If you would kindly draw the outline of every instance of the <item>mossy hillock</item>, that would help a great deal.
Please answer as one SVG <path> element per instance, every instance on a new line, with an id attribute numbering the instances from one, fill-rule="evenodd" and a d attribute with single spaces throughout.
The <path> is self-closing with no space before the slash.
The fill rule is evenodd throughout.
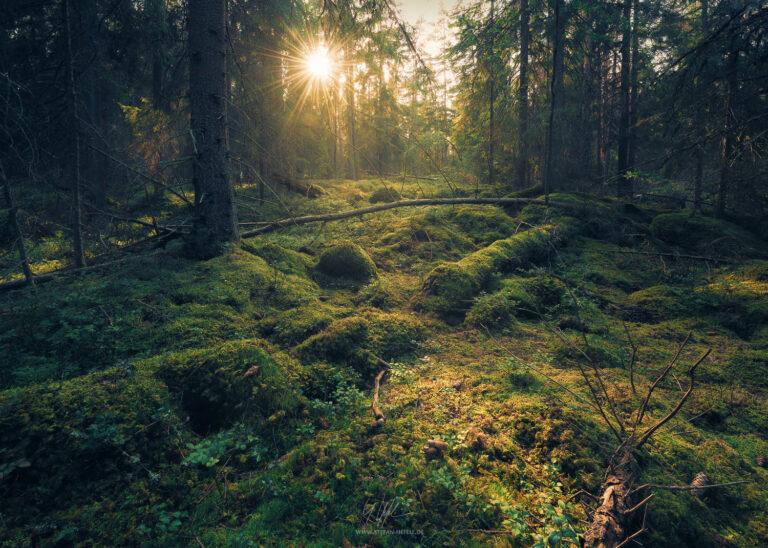
<path id="1" fill-rule="evenodd" d="M 317 270 L 323 274 L 335 278 L 343 278 L 361 282 L 366 282 L 378 276 L 377 268 L 369 256 L 359 245 L 349 242 L 343 242 L 323 251 L 316 266 Z"/>

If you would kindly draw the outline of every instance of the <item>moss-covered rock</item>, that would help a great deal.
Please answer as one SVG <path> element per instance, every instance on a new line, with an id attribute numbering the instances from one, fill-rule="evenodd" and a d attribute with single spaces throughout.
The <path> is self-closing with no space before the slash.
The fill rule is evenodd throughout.
<path id="1" fill-rule="evenodd" d="M 517 225 L 510 216 L 505 213 L 501 208 L 489 207 L 466 206 L 457 208 L 450 217 L 451 222 L 459 227 L 463 234 L 480 244 L 488 244 L 497 240 L 509 237 L 516 231 Z"/>
<path id="2" fill-rule="evenodd" d="M 402 198 L 399 192 L 395 188 L 391 187 L 383 187 L 385 188 L 380 188 L 374 191 L 372 195 L 370 196 L 369 201 L 371 204 L 392 202 L 401 200 Z"/>
<path id="3" fill-rule="evenodd" d="M 366 281 L 379 276 L 375 265 L 371 259 L 359 245 L 350 242 L 346 242 L 335 246 L 324 251 L 321 255 L 317 265 L 317 269 L 324 274 L 332 277 L 341 278 L 346 278 L 358 281 Z"/>

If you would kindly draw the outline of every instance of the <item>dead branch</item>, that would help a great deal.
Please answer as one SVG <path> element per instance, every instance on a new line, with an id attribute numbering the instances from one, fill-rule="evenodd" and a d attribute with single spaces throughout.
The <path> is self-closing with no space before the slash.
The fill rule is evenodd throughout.
<path id="1" fill-rule="evenodd" d="M 275 231 L 282 228 L 310 223 L 338 220 L 397 208 L 436 205 L 455 205 L 462 204 L 495 205 L 545 204 L 544 200 L 519 198 L 434 198 L 430 199 L 422 199 L 404 200 L 386 203 L 340 212 L 289 218 L 273 221 L 262 227 L 241 233 L 241 238 L 247 238 Z M 551 205 L 566 207 L 572 204 L 550 201 Z"/>
<path id="2" fill-rule="evenodd" d="M 71 268 L 54 271 L 46 274 L 36 275 L 33 278 L 34 284 L 41 284 L 52 280 L 60 276 L 64 275 L 89 272 L 124 261 L 125 259 L 118 260 L 80 268 Z M 21 279 L 0 283 L 0 292 L 23 288 L 28 285 L 27 279 Z"/>
<path id="3" fill-rule="evenodd" d="M 673 253 L 650 252 L 646 251 L 624 250 L 617 250 L 615 249 L 611 252 L 626 254 L 635 254 L 652 256 L 663 257 L 667 257 L 679 259 L 686 259 L 695 260 L 718 263 L 736 263 L 737 261 L 731 259 L 689 255 Z"/>
<path id="4" fill-rule="evenodd" d="M 631 493 L 635 493 L 647 489 L 655 489 L 675 491 L 693 491 L 699 489 L 707 489 L 751 483 L 751 480 L 741 480 L 737 481 L 729 482 L 700 486 L 685 485 L 675 486 L 651 484 L 644 484 L 634 489 Z"/>
<path id="5" fill-rule="evenodd" d="M 385 416 L 378 407 L 380 386 L 381 381 L 388 370 L 383 368 L 378 374 L 375 379 L 374 384 L 374 390 L 373 399 L 371 407 L 374 415 L 375 426 L 380 426 L 384 424 L 385 420 Z"/>
<path id="6" fill-rule="evenodd" d="M 698 360 L 690 367 L 688 372 L 690 379 L 690 384 L 686 393 L 682 396 L 673 410 L 665 417 L 659 421 L 653 426 L 648 429 L 639 439 L 636 445 L 636 449 L 639 449 L 650 437 L 657 429 L 670 420 L 679 412 L 685 402 L 694 390 L 694 373 L 699 364 L 708 356 L 711 351 L 711 348 L 706 350 Z"/>
<path id="7" fill-rule="evenodd" d="M 686 346 L 690 338 L 691 334 L 690 331 L 678 349 L 674 357 L 664 371 L 660 374 L 656 380 L 651 386 L 646 397 L 641 406 L 640 411 L 633 427 L 633 434 L 641 423 L 644 416 L 644 414 L 653 392 L 659 383 L 665 378 L 676 362 L 685 346 Z"/>

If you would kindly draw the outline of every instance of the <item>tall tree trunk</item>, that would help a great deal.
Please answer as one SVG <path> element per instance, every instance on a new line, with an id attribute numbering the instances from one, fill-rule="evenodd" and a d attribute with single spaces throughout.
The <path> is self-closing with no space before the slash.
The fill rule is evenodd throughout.
<path id="1" fill-rule="evenodd" d="M 597 46 L 597 73 L 596 73 L 598 93 L 598 112 L 596 154 L 596 159 L 597 172 L 602 185 L 607 175 L 606 171 L 605 136 L 607 132 L 606 123 L 606 104 L 605 81 L 604 72 L 605 64 L 601 45 Z"/>
<path id="2" fill-rule="evenodd" d="M 546 161 L 546 168 L 544 182 L 545 199 L 548 201 L 549 192 L 560 186 L 560 179 L 562 171 L 562 120 L 564 101 L 563 67 L 564 63 L 564 40 L 565 18 L 563 0 L 552 0 L 554 16 L 553 33 L 553 58 L 551 84 L 551 97 L 548 129 L 547 134 Z"/>
<path id="3" fill-rule="evenodd" d="M 621 68 L 619 138 L 618 143 L 618 174 L 617 196 L 621 198 L 628 198 L 632 196 L 633 192 L 631 179 L 628 175 L 629 165 L 629 151 L 630 137 L 629 133 L 630 119 L 630 81 L 631 73 L 630 69 L 631 37 L 631 20 L 630 20 L 632 0 L 624 0 L 622 15 L 623 36 L 621 46 Z"/>
<path id="4" fill-rule="evenodd" d="M 0 181 L 3 185 L 3 192 L 7 206 L 9 211 L 8 216 L 8 223 L 11 229 L 15 231 L 17 240 L 17 247 L 22 268 L 23 273 L 27 284 L 34 285 L 34 276 L 29 265 L 28 258 L 26 251 L 23 235 L 20 228 L 17 215 L 18 209 L 15 204 L 10 188 L 10 184 L 5 175 L 2 165 L 0 165 Z"/>
<path id="5" fill-rule="evenodd" d="M 726 70 L 727 86 L 724 110 L 724 125 L 721 152 L 721 162 L 719 178 L 717 204 L 716 212 L 718 217 L 723 218 L 725 214 L 730 183 L 730 160 L 733 150 L 735 117 L 733 112 L 734 104 L 734 98 L 737 82 L 738 57 L 739 53 L 735 46 L 735 40 L 732 40 Z"/>
<path id="6" fill-rule="evenodd" d="M 584 42 L 585 56 L 584 54 L 581 117 L 581 148 L 580 161 L 583 162 L 582 175 L 588 181 L 592 179 L 593 122 L 595 115 L 595 104 L 593 82 L 593 71 L 592 64 L 593 44 L 592 40 L 593 24 L 592 10 L 589 6 L 586 10 L 586 32 Z"/>
<path id="7" fill-rule="evenodd" d="M 528 184 L 528 118 L 529 107 L 528 102 L 528 86 L 530 27 L 530 17 L 528 0 L 520 0 L 520 57 L 518 97 L 519 132 L 518 138 L 519 142 L 517 168 L 518 188 L 526 188 Z"/>
<path id="8" fill-rule="evenodd" d="M 192 255 L 201 258 L 211 257 L 219 253 L 224 242 L 239 241 L 239 236 L 233 191 L 228 172 L 227 127 L 227 98 L 225 0 L 188 0 L 188 20 L 190 63 L 190 84 L 191 130 L 194 150 L 193 175 L 196 191 L 196 215 L 188 248 Z"/>
<path id="9" fill-rule="evenodd" d="M 695 154 L 695 161 L 694 188 L 694 203 L 692 213 L 701 212 L 701 199 L 703 176 L 704 150 L 702 146 L 697 146 Z"/>
<path id="10" fill-rule="evenodd" d="M 359 167 L 357 146 L 356 125 L 356 106 L 354 84 L 354 68 L 351 61 L 351 48 L 349 51 L 349 64 L 347 70 L 346 93 L 347 91 L 347 118 L 348 156 L 350 164 L 351 178 L 356 181 L 359 180 Z"/>
<path id="11" fill-rule="evenodd" d="M 490 45 L 490 53 L 488 56 L 488 72 L 489 94 L 489 131 L 488 154 L 488 182 L 489 187 L 494 183 L 495 177 L 494 155 L 495 135 L 494 119 L 495 87 L 495 83 L 494 48 L 494 28 L 494 19 L 495 1 L 491 0 L 489 19 L 489 30 L 491 34 Z"/>
<path id="12" fill-rule="evenodd" d="M 629 109 L 630 115 L 629 124 L 628 169 L 633 169 L 636 162 L 637 136 L 638 108 L 638 84 L 639 62 L 639 0 L 632 0 L 633 21 L 632 25 L 631 54 L 630 87 Z"/>
<path id="13" fill-rule="evenodd" d="M 73 200 L 73 216 L 72 220 L 73 242 L 73 260 L 76 267 L 81 268 L 86 265 L 82 236 L 81 203 L 80 176 L 80 137 L 79 121 L 77 113 L 77 99 L 74 72 L 74 65 L 72 39 L 71 18 L 69 0 L 63 0 L 63 13 L 65 21 L 66 37 L 66 63 L 68 83 L 67 93 L 70 128 L 72 140 L 69 159 L 70 175 L 70 182 Z"/>

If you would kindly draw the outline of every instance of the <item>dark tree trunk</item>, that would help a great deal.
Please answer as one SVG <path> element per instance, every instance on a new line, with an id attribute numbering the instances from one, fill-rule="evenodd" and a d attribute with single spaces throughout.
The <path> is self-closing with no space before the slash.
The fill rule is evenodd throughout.
<path id="1" fill-rule="evenodd" d="M 491 35 L 490 40 L 488 60 L 489 105 L 489 132 L 488 155 L 488 185 L 490 186 L 494 183 L 495 177 L 494 154 L 495 156 L 495 119 L 494 121 L 495 85 L 494 46 L 494 28 L 494 19 L 495 1 L 491 0 L 489 19 L 489 30 Z"/>
<path id="2" fill-rule="evenodd" d="M 70 182 L 73 200 L 73 216 L 72 220 L 73 242 L 73 261 L 76 267 L 80 268 L 86 266 L 82 236 L 81 203 L 80 176 L 80 138 L 79 121 L 77 111 L 77 100 L 75 83 L 71 20 L 69 0 L 63 0 L 63 13 L 66 32 L 66 63 L 68 83 L 67 88 L 68 110 L 72 142 L 70 152 L 69 164 L 70 170 Z"/>
<path id="3" fill-rule="evenodd" d="M 726 70 L 727 87 L 724 108 L 724 121 L 723 136 L 721 148 L 721 160 L 716 211 L 718 217 L 723 218 L 725 214 L 730 183 L 730 161 L 733 151 L 735 118 L 733 110 L 738 76 L 738 61 L 739 53 L 734 35 L 730 42 L 730 48 Z"/>
<path id="4" fill-rule="evenodd" d="M 564 83 L 563 79 L 565 19 L 563 0 L 553 0 L 554 23 L 553 28 L 553 66 L 551 81 L 551 96 L 548 131 L 547 130 L 546 168 L 544 182 L 545 197 L 548 201 L 548 194 L 561 185 L 560 179 L 562 171 L 562 121 L 564 101 Z"/>
<path id="5" fill-rule="evenodd" d="M 15 204 L 10 188 L 10 184 L 6 178 L 2 167 L 0 164 L 0 183 L 2 181 L 4 197 L 9 211 L 8 216 L 8 224 L 15 233 L 17 240 L 17 247 L 22 268 L 23 273 L 27 284 L 34 285 L 34 276 L 29 265 L 24 239 L 18 221 L 17 213 L 18 209 Z"/>
<path id="6" fill-rule="evenodd" d="M 520 66 L 518 95 L 519 129 L 519 142 L 517 174 L 519 188 L 528 188 L 528 166 L 529 162 L 528 155 L 528 114 L 529 110 L 528 101 L 529 53 L 530 31 L 530 17 L 528 0 L 521 0 L 520 5 Z"/>
<path id="7" fill-rule="evenodd" d="M 633 10 L 631 63 L 630 80 L 630 90 L 629 107 L 630 117 L 629 124 L 628 169 L 633 169 L 636 163 L 637 143 L 638 99 L 639 47 L 639 16 L 638 12 L 639 4 L 639 0 L 633 0 L 632 12 Z"/>
<path id="8" fill-rule="evenodd" d="M 621 198 L 629 198 L 633 195 L 632 181 L 628 174 L 629 166 L 630 126 L 630 81 L 631 73 L 630 69 L 631 37 L 631 20 L 630 20 L 632 0 L 624 0 L 622 15 L 623 36 L 621 46 L 621 71 L 620 94 L 620 113 L 618 147 L 618 181 L 617 196 Z"/>
<path id="9" fill-rule="evenodd" d="M 190 89 L 191 129 L 194 152 L 193 171 L 196 193 L 196 215 L 189 244 L 190 254 L 201 258 L 210 257 L 219 253 L 224 242 L 239 241 L 237 218 L 234 203 L 234 195 L 228 171 L 227 129 L 227 99 L 225 0 L 188 0 L 188 11 L 190 66 Z"/>
<path id="10" fill-rule="evenodd" d="M 701 212 L 701 197 L 703 177 L 703 173 L 704 151 L 702 146 L 696 147 L 695 158 L 694 191 L 694 201 L 692 213 Z"/>

